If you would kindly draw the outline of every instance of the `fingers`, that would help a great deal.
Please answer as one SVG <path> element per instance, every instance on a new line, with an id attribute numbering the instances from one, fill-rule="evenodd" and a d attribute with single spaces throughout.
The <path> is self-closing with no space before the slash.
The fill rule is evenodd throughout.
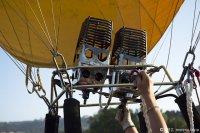
<path id="1" fill-rule="evenodd" d="M 122 109 L 118 109 L 116 114 L 115 119 L 119 121 L 122 121 L 124 117 L 124 112 L 126 112 Z"/>
<path id="2" fill-rule="evenodd" d="M 140 73 L 143 80 L 144 79 L 149 78 L 149 76 L 145 71 L 141 71 Z"/>
<path id="3" fill-rule="evenodd" d="M 119 121 L 120 121 L 121 114 L 122 110 L 120 109 L 118 109 L 116 113 L 115 119 Z"/>
<path id="4" fill-rule="evenodd" d="M 146 73 L 143 71 L 142 71 L 137 75 L 136 79 L 136 83 L 137 87 L 142 84 L 142 83 L 146 76 Z"/>
<path id="5" fill-rule="evenodd" d="M 149 75 L 144 71 L 141 71 L 136 78 L 136 83 L 137 81 L 141 82 L 146 81 L 144 80 L 149 79 Z"/>
<path id="6" fill-rule="evenodd" d="M 141 78 L 140 74 L 138 74 L 135 81 L 136 83 L 137 88 L 138 86 L 139 85 L 142 83 L 142 76 Z"/>
<path id="7" fill-rule="evenodd" d="M 151 81 L 150 78 L 146 72 L 145 71 L 141 71 L 136 78 L 136 83 L 138 90 L 139 94 L 143 95 L 144 94 L 148 91 L 148 88 L 150 88 L 151 83 L 150 85 Z"/>
<path id="8" fill-rule="evenodd" d="M 126 108 L 122 109 L 118 109 L 116 113 L 115 119 L 119 121 L 120 122 L 125 121 L 123 120 L 127 120 L 128 116 L 130 113 L 128 109 Z"/>

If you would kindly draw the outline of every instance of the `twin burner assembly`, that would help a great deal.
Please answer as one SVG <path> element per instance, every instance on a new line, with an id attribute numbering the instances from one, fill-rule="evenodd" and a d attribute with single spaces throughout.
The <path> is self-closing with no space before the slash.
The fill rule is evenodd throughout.
<path id="1" fill-rule="evenodd" d="M 131 70 L 110 70 L 105 66 L 112 65 L 117 65 L 144 64 L 146 55 L 147 54 L 146 49 L 146 32 L 141 30 L 132 29 L 124 27 L 122 28 L 116 33 L 114 43 L 112 50 L 112 55 L 111 52 L 112 28 L 112 21 L 105 20 L 92 17 L 89 17 L 83 22 L 78 41 L 76 50 L 76 54 L 74 58 L 74 63 L 77 64 L 79 68 L 73 71 L 73 79 L 72 83 L 76 85 L 104 84 L 106 79 L 114 79 L 114 81 L 110 81 L 117 84 L 122 83 L 132 83 L 139 69 L 144 69 L 142 68 L 138 68 Z M 92 88 L 90 90 L 86 89 L 82 89 L 84 102 L 84 104 L 89 97 L 89 93 L 91 92 L 96 92 L 101 88 Z M 123 95 L 130 91 L 130 88 L 125 87 L 116 89 L 120 92 L 118 96 L 122 93 Z"/>

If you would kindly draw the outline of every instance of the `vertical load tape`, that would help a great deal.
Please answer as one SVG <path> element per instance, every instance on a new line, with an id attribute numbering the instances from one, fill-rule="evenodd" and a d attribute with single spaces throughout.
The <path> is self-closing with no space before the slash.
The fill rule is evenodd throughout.
<path id="1" fill-rule="evenodd" d="M 144 116 L 143 117 L 143 112 L 142 111 L 138 113 L 139 122 L 140 128 L 140 132 L 143 133 L 147 133 L 147 129 Z"/>
<path id="2" fill-rule="evenodd" d="M 64 102 L 64 127 L 65 133 L 82 133 L 81 125 L 80 114 L 80 104 L 78 100 L 71 98 L 70 99 L 66 99 Z"/>
<path id="3" fill-rule="evenodd" d="M 45 133 L 58 133 L 59 119 L 60 116 L 56 115 L 53 115 L 49 113 L 50 114 L 46 114 L 45 123 Z"/>

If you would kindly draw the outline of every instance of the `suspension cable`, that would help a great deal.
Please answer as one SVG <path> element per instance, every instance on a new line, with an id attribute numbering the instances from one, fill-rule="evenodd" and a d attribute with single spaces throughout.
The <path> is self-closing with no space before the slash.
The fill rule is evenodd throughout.
<path id="1" fill-rule="evenodd" d="M 195 0 L 195 6 L 193 16 L 193 20 L 192 31 L 191 44 L 192 45 L 193 38 L 194 34 L 194 26 L 196 15 L 196 10 L 197 0 Z"/>
<path id="2" fill-rule="evenodd" d="M 31 30 L 36 36 L 44 45 L 51 53 L 53 53 L 51 49 L 50 49 L 48 45 L 44 40 L 39 33 L 34 27 L 28 20 L 26 14 L 24 14 L 24 13 L 17 4 L 13 1 L 12 1 L 15 6 L 19 9 L 19 12 L 10 5 L 9 3 L 10 2 L 4 1 L 8 3 L 7 4 L 16 14 L 24 23 L 28 25 L 28 26 Z M 25 19 L 24 21 L 23 17 L 24 15 Z M 44 30 L 42 30 L 44 33 L 45 34 Z M 22 16 L 20 14 L 21 12 Z M 49 44 L 49 41 L 48 42 Z"/>
<path id="3" fill-rule="evenodd" d="M 38 81 L 36 81 L 36 79 L 35 75 L 33 75 L 33 72 L 30 66 L 29 68 L 28 65 L 26 70 L 24 70 L 22 63 L 20 64 L 18 60 L 13 57 L 3 49 L 3 51 L 11 60 L 17 67 L 22 73 L 26 78 L 26 80 L 25 81 L 28 93 L 31 94 L 34 92 L 36 92 L 39 97 L 43 99 L 45 98 L 46 93 L 44 89 L 43 88 L 39 74 L 39 72 L 37 69 L 37 73 Z M 31 92 L 28 88 L 28 81 L 30 81 L 33 86 L 32 89 L 32 90 Z M 42 90 L 44 94 L 45 95 L 40 95 L 38 91 L 39 91 Z M 38 90 L 35 89 L 35 87 L 38 87 Z M 34 80 L 32 76 L 32 74 L 34 77 Z M 48 107 L 48 104 L 47 105 Z"/>
<path id="4" fill-rule="evenodd" d="M 121 18 L 121 20 L 123 24 L 124 25 L 125 25 L 124 20 L 122 16 L 122 14 L 119 7 L 118 2 L 115 0 L 116 6 L 117 9 Z"/>
<path id="5" fill-rule="evenodd" d="M 193 45 L 193 41 L 195 34 L 198 23 L 200 12 L 200 10 L 197 17 L 196 23 L 195 25 L 196 12 L 197 0 L 195 0 L 195 4 L 194 13 L 193 19 L 192 32 L 191 40 L 190 51 L 191 49 L 193 53 L 194 52 L 199 42 L 200 38 L 200 30 L 195 41 Z"/>
<path id="6" fill-rule="evenodd" d="M 150 124 L 149 117 L 147 113 L 147 108 L 146 103 L 143 97 L 141 96 L 142 103 L 142 107 L 143 115 L 146 125 L 147 129 L 147 133 L 152 133 L 151 125 Z"/>
<path id="7" fill-rule="evenodd" d="M 49 31 L 47 26 L 46 21 L 43 14 L 39 1 L 37 0 L 37 4 L 42 18 L 43 19 L 43 23 L 45 26 L 46 32 L 48 36 L 49 40 L 53 50 L 54 50 L 53 44 L 51 38 Z"/>
<path id="8" fill-rule="evenodd" d="M 173 19 L 171 24 L 171 29 L 170 40 L 170 44 L 169 48 L 167 61 L 166 66 L 166 70 L 168 68 L 169 60 L 169 59 L 171 52 L 172 41 L 173 33 L 173 25 L 174 19 Z M 175 15 L 178 4 L 179 0 L 176 4 L 176 6 L 173 14 L 173 18 L 175 17 Z M 154 92 L 154 94 L 158 92 L 160 90 L 161 86 Z M 167 74 L 164 74 L 162 81 L 163 83 L 166 75 Z"/>
<path id="9" fill-rule="evenodd" d="M 11 60 L 23 74 L 25 77 L 26 75 L 26 74 L 22 67 L 20 66 L 17 60 L 17 59 L 14 58 L 3 49 L 4 52 Z M 34 81 L 29 78 L 27 79 L 32 83 L 34 83 Z"/>
<path id="10" fill-rule="evenodd" d="M 194 133 L 194 121 L 193 116 L 192 101 L 192 95 L 193 87 L 193 83 L 190 78 L 189 71 L 189 67 L 188 69 L 188 73 L 187 71 L 188 77 L 185 81 L 184 84 L 186 91 L 186 101 L 187 111 L 189 119 L 191 133 Z"/>
<path id="11" fill-rule="evenodd" d="M 171 52 L 172 41 L 173 31 L 173 20 L 172 22 L 171 29 L 170 40 L 170 44 L 168 52 L 167 62 L 166 65 L 166 70 L 168 68 L 169 60 Z M 154 94 L 158 92 L 161 88 L 161 86 L 159 86 L 159 87 L 154 93 Z M 166 75 L 167 74 L 164 74 L 162 81 L 163 83 Z"/>
<path id="12" fill-rule="evenodd" d="M 8 18 L 10 24 L 11 24 L 13 32 L 14 32 L 15 36 L 22 51 L 25 56 L 25 52 L 22 46 L 22 44 L 19 38 L 19 36 L 14 26 L 14 22 L 11 20 L 11 16 L 9 15 L 8 10 L 6 7 L 5 3 L 1 0 L 3 7 L 5 10 L 5 12 Z M 25 58 L 27 58 L 26 55 Z"/>
<path id="13" fill-rule="evenodd" d="M 0 33 L 1 33 L 3 38 L 6 42 L 10 50 L 11 49 L 12 50 L 12 54 L 16 56 L 17 55 L 15 51 L 12 49 L 10 44 L 5 36 L 1 30 Z M 17 62 L 17 61 L 15 62 L 19 65 L 17 66 L 20 66 L 23 71 L 25 71 L 25 68 L 21 62 Z M 0 39 L 0 43 L 3 45 L 4 45 L 5 50 L 9 51 L 8 50 L 7 48 L 6 50 L 5 43 L 3 43 Z M 6 54 L 7 54 L 7 53 L 6 52 Z"/>
<path id="14" fill-rule="evenodd" d="M 51 8 L 52 14 L 53 24 L 54 32 L 55 40 L 55 44 L 57 44 L 57 38 L 56 25 L 54 12 L 54 8 L 53 1 L 51 0 Z"/>
<path id="15" fill-rule="evenodd" d="M 42 26 L 42 25 L 39 20 L 39 19 L 36 14 L 28 0 L 25 1 L 28 3 L 28 4 L 35 17 L 37 21 L 40 26 L 40 27 L 42 30 L 48 41 L 50 45 L 54 52 L 54 50 L 53 45 L 48 35 L 45 31 L 43 27 Z M 48 47 L 48 49 L 49 49 L 49 48 Z M 51 51 L 51 50 L 50 49 L 50 51 Z"/>
<path id="16" fill-rule="evenodd" d="M 58 29 L 56 39 L 57 37 L 56 48 L 57 52 L 58 50 L 59 40 L 60 26 L 61 15 L 62 9 L 61 5 L 63 5 L 61 3 L 63 2 L 60 0 L 59 3 L 59 11 L 58 24 Z"/>
<path id="17" fill-rule="evenodd" d="M 200 14 L 200 10 L 197 17 L 196 25 L 195 23 L 194 33 L 192 37 L 192 41 L 193 43 L 194 36 L 196 32 L 197 27 L 199 20 Z"/>
<path id="18" fill-rule="evenodd" d="M 200 30 L 197 37 L 197 38 L 194 45 L 192 49 L 193 51 L 194 52 L 196 48 L 199 43 L 200 37 Z"/>
<path id="19" fill-rule="evenodd" d="M 154 64 L 161 50 L 162 49 L 168 35 L 169 31 L 170 30 L 168 30 L 166 35 L 162 43 L 157 51 L 156 51 L 154 56 L 153 57 L 151 64 Z"/>

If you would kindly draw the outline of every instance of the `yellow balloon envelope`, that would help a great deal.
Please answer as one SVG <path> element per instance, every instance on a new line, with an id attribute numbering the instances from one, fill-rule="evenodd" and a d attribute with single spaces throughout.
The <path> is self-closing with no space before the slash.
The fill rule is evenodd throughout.
<path id="1" fill-rule="evenodd" d="M 57 51 L 63 55 L 68 66 L 74 66 L 73 61 L 76 49 L 78 39 L 82 23 L 88 16 L 109 20 L 113 22 L 112 42 L 117 31 L 124 26 L 131 28 L 145 30 L 147 33 L 147 47 L 148 53 L 154 47 L 165 31 L 176 14 L 183 2 L 183 0 L 0 0 L 0 46 L 20 61 L 33 66 L 42 67 L 55 67 L 53 60 L 53 54 L 49 51 Z M 58 64 L 61 65 L 62 61 L 58 61 Z"/>

